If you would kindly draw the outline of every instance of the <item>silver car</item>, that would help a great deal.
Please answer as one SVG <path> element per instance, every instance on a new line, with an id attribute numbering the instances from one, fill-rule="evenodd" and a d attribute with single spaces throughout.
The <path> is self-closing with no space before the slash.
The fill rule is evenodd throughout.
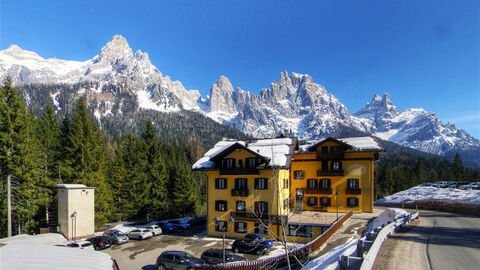
<path id="1" fill-rule="evenodd" d="M 128 237 L 132 239 L 144 240 L 145 239 L 150 238 L 154 235 L 153 234 L 150 230 L 146 229 L 137 229 L 133 230 L 128 233 Z"/>
<path id="2" fill-rule="evenodd" d="M 129 237 L 123 232 L 119 230 L 115 229 L 110 229 L 112 230 L 108 230 L 103 233 L 103 236 L 106 236 L 110 238 L 113 244 L 119 245 L 120 244 L 126 243 L 129 241 Z"/>
<path id="3" fill-rule="evenodd" d="M 162 234 L 162 229 L 157 225 L 153 225 L 149 226 L 145 227 L 145 228 L 150 230 L 151 231 L 152 231 L 153 236 L 159 235 Z"/>

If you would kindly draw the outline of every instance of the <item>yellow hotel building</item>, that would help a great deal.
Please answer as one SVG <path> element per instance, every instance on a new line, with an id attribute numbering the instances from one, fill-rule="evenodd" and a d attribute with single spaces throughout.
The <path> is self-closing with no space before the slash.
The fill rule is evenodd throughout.
<path id="1" fill-rule="evenodd" d="M 278 238 L 286 235 L 289 240 L 293 238 L 298 242 L 306 242 L 322 233 L 329 224 L 323 224 L 314 220 L 307 223 L 290 222 L 293 216 L 298 220 L 298 216 L 310 211 L 327 212 L 346 212 L 352 209 L 356 212 L 373 212 L 374 162 L 378 157 L 378 152 L 383 150 L 379 143 L 371 137 L 337 139 L 329 138 L 300 145 L 298 138 L 285 138 L 262 139 L 245 141 L 225 140 L 219 142 L 192 166 L 192 170 L 203 171 L 207 176 L 207 235 L 221 237 L 225 233 L 228 237 L 241 238 L 248 233 L 264 234 L 268 238 Z"/>

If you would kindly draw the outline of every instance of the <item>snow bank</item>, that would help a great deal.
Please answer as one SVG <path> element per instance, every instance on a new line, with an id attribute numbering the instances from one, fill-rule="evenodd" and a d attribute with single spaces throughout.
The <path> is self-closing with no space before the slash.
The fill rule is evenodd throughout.
<path id="1" fill-rule="evenodd" d="M 29 243 L 49 245 L 59 244 L 66 243 L 67 239 L 62 235 L 57 233 L 48 233 L 44 234 L 34 235 L 23 234 L 10 237 L 6 238 L 0 239 L 0 243 L 4 244 L 25 243 Z"/>
<path id="2" fill-rule="evenodd" d="M 402 209 L 394 208 L 388 208 L 372 221 L 369 223 L 366 232 L 370 232 L 374 230 L 375 228 L 388 224 L 396 219 L 400 217 L 404 217 L 410 214 L 406 211 Z"/>
<path id="3" fill-rule="evenodd" d="M 346 242 L 342 245 L 332 249 L 322 256 L 316 259 L 311 261 L 301 269 L 319 269 L 317 270 L 323 269 L 328 270 L 339 269 L 339 263 L 338 261 L 341 255 L 350 255 L 356 251 L 356 247 L 357 245 L 358 239 L 353 239 L 353 237 Z"/>
<path id="4" fill-rule="evenodd" d="M 480 206 L 480 190 L 464 190 L 452 188 L 421 187 L 417 186 L 381 199 L 376 201 L 375 204 L 379 205 L 398 204 L 410 204 L 433 203 L 440 203 L 443 205 L 451 205 Z"/>

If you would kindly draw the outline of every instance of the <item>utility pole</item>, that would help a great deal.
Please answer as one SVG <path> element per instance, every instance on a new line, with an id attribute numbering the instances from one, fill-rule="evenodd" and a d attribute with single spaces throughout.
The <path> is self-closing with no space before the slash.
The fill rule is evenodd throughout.
<path id="1" fill-rule="evenodd" d="M 7 223 L 8 221 L 7 228 L 7 237 L 11 237 L 12 235 L 12 224 L 11 215 L 12 217 L 11 211 L 12 213 L 11 204 L 11 175 L 8 175 L 7 178 Z"/>

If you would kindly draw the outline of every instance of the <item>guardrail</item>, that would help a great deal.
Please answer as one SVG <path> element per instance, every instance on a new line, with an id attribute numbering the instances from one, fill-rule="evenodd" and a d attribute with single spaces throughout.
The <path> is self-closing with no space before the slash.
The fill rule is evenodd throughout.
<path id="1" fill-rule="evenodd" d="M 372 268 L 378 253 L 383 242 L 393 231 L 398 231 L 403 225 L 408 223 L 417 218 L 419 213 L 417 210 L 416 212 L 407 216 L 398 218 L 392 222 L 382 227 L 377 228 L 372 232 L 367 233 L 367 235 L 360 238 L 357 244 L 357 251 L 356 249 L 357 256 L 348 256 L 342 255 L 339 260 L 341 269 L 368 270 Z"/>

